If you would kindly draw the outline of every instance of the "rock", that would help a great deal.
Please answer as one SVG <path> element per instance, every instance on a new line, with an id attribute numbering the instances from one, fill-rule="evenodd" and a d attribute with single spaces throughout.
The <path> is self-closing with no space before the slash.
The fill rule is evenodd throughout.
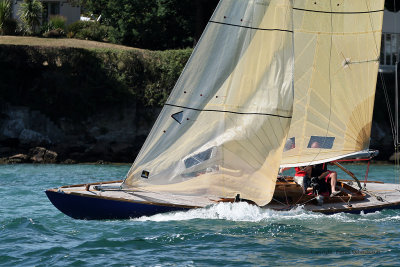
<path id="1" fill-rule="evenodd" d="M 20 161 L 17 163 L 20 163 L 27 162 L 29 158 L 28 155 L 24 154 L 18 154 L 14 155 L 10 157 L 9 156 L 9 160 Z"/>
<path id="2" fill-rule="evenodd" d="M 60 163 L 65 164 L 76 164 L 76 161 L 72 159 L 67 159 L 62 162 Z"/>
<path id="3" fill-rule="evenodd" d="M 26 154 L 17 154 L 10 157 L 4 157 L 0 158 L 0 164 L 14 164 L 23 163 L 27 163 L 29 158 Z"/>
<path id="4" fill-rule="evenodd" d="M 57 158 L 58 154 L 56 152 L 48 150 L 46 150 L 46 152 L 44 156 L 44 163 L 55 163 L 57 162 Z"/>
<path id="5" fill-rule="evenodd" d="M 45 149 L 47 148 L 41 147 L 36 147 L 31 149 L 30 149 L 29 153 L 30 159 L 33 163 L 56 163 L 58 154 L 56 152 Z"/>

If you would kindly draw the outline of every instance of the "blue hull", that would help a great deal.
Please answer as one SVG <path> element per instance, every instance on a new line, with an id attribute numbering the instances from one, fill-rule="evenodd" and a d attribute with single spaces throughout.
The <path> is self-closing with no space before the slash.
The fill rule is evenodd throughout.
<path id="1" fill-rule="evenodd" d="M 46 195 L 55 207 L 65 214 L 75 219 L 99 220 L 104 219 L 122 219 L 137 218 L 143 216 L 151 216 L 156 214 L 174 211 L 185 211 L 191 208 L 151 204 L 146 204 L 108 199 L 61 193 L 51 190 L 46 190 Z"/>
<path id="2" fill-rule="evenodd" d="M 98 197 L 93 197 L 85 195 L 64 193 L 51 189 L 46 191 L 46 195 L 55 207 L 65 214 L 76 219 L 98 220 L 105 219 L 123 219 L 136 218 L 144 216 L 151 216 L 156 214 L 177 211 L 186 211 L 195 207 L 167 205 L 152 203 L 143 203 Z M 342 212 L 347 213 L 360 214 L 361 212 L 368 213 L 379 211 L 386 209 L 400 209 L 400 202 L 380 205 L 371 205 L 370 207 L 334 209 L 313 210 L 313 211 L 322 213 L 329 215 Z M 264 208 L 272 208 L 267 206 Z"/>

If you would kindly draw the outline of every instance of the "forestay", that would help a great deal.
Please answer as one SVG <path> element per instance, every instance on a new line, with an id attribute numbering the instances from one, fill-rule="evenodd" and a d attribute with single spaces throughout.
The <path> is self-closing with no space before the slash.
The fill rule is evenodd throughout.
<path id="1" fill-rule="evenodd" d="M 217 8 L 146 141 L 127 176 L 123 186 L 158 192 L 211 197 L 234 197 L 238 194 L 243 198 L 250 199 L 261 205 L 267 204 L 271 199 L 274 191 L 276 178 L 292 114 L 293 98 L 293 67 L 292 0 L 221 0 Z"/>
<path id="2" fill-rule="evenodd" d="M 324 0 L 295 0 L 293 13 L 294 21 L 295 79 L 294 107 L 290 130 L 283 157 L 282 166 L 298 166 L 330 161 L 369 148 L 369 143 L 377 74 L 379 63 L 384 0 L 348 0 L 344 1 Z"/>

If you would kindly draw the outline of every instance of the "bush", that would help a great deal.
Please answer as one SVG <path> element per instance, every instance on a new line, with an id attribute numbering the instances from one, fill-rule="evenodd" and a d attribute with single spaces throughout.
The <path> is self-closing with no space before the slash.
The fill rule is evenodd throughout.
<path id="1" fill-rule="evenodd" d="M 134 49 L 130 50 L 87 49 L 71 48 L 18 46 L 12 45 L 0 45 L 0 79 L 3 83 L 0 87 L 0 98 L 14 105 L 25 105 L 40 111 L 54 119 L 66 116 L 75 120 L 84 120 L 89 116 L 97 113 L 99 109 L 105 110 L 116 105 L 130 105 L 134 103 L 141 106 L 162 107 L 181 72 L 192 50 L 151 51 Z M 17 78 L 22 72 L 24 75 L 23 79 Z"/>
<path id="2" fill-rule="evenodd" d="M 17 33 L 17 28 L 18 24 L 16 20 L 12 18 L 9 18 L 3 21 L 2 29 L 2 34 L 7 35 L 16 35 Z"/>
<path id="3" fill-rule="evenodd" d="M 57 29 L 49 30 L 44 33 L 43 32 L 43 37 L 50 38 L 59 38 L 65 36 L 65 32 L 62 29 L 58 28 Z"/>
<path id="4" fill-rule="evenodd" d="M 4 34 L 4 29 L 3 29 L 5 21 L 11 18 L 11 4 L 10 0 L 0 0 L 0 34 Z"/>
<path id="5" fill-rule="evenodd" d="M 43 37 L 50 38 L 57 38 L 65 36 L 65 28 L 66 18 L 62 16 L 58 15 L 54 16 L 51 16 L 49 21 L 48 23 L 44 23 L 41 27 L 41 32 Z"/>
<path id="6" fill-rule="evenodd" d="M 68 33 L 73 35 L 73 36 L 78 32 L 85 28 L 89 27 L 94 22 L 90 21 L 77 21 L 67 26 L 67 31 Z"/>
<path id="7" fill-rule="evenodd" d="M 60 29 L 65 30 L 66 26 L 65 28 L 66 22 L 66 18 L 64 16 L 58 15 L 54 15 L 56 16 L 51 16 L 50 19 L 49 24 L 51 24 L 54 30 L 55 29 Z"/>
<path id="8" fill-rule="evenodd" d="M 23 24 L 26 33 L 29 34 L 35 34 L 40 26 L 42 17 L 43 7 L 42 3 L 38 0 L 24 0 L 24 2 L 20 4 L 20 7 L 18 13 Z"/>
<path id="9" fill-rule="evenodd" d="M 110 27 L 102 25 L 101 24 L 97 22 L 87 21 L 78 21 L 68 26 L 68 32 L 67 36 L 71 38 L 75 38 L 80 39 L 98 41 L 108 41 L 108 37 L 110 29 Z"/>

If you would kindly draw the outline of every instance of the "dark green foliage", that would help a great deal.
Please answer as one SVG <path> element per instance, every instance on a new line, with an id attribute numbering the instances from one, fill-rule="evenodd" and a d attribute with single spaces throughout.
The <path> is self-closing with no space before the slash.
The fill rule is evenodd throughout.
<path id="1" fill-rule="evenodd" d="M 49 22 L 55 30 L 56 29 L 60 29 L 65 30 L 66 26 L 66 18 L 64 16 L 58 15 L 54 15 L 56 16 L 51 16 Z"/>
<path id="2" fill-rule="evenodd" d="M 93 22 L 89 21 L 77 21 L 73 23 L 72 23 L 67 26 L 67 31 L 68 33 L 72 33 L 74 35 L 81 30 L 90 26 Z"/>
<path id="3" fill-rule="evenodd" d="M 110 26 L 109 37 L 110 41 L 131 46 L 157 50 L 163 49 L 192 47 L 202 31 L 217 4 L 218 0 L 156 0 L 152 1 L 134 0 L 83 0 L 84 8 L 92 13 L 102 16 L 101 23 Z"/>
<path id="4" fill-rule="evenodd" d="M 60 28 L 56 28 L 56 29 L 47 30 L 44 34 L 43 32 L 43 37 L 50 38 L 60 38 L 65 36 L 65 32 Z"/>
<path id="5" fill-rule="evenodd" d="M 4 23 L 11 18 L 12 9 L 11 2 L 10 0 L 0 0 L 0 34 L 5 34 L 4 31 Z"/>
<path id="6" fill-rule="evenodd" d="M 1 31 L 2 31 L 2 34 L 7 35 L 16 35 L 17 33 L 17 28 L 18 24 L 16 20 L 12 18 L 8 18 L 4 20 L 3 23 Z"/>
<path id="7" fill-rule="evenodd" d="M 20 6 L 20 10 L 19 8 L 18 14 L 24 26 L 25 30 L 28 34 L 34 34 L 40 25 L 43 8 L 42 3 L 38 0 L 24 0 L 24 1 Z"/>
<path id="8" fill-rule="evenodd" d="M 110 29 L 106 26 L 96 22 L 92 22 L 89 26 L 82 29 L 76 33 L 74 37 L 78 39 L 92 40 L 95 41 L 108 41 L 108 37 Z"/>
<path id="9" fill-rule="evenodd" d="M 52 118 L 66 117 L 80 121 L 100 110 L 106 109 L 116 105 L 129 105 L 135 102 L 140 105 L 158 107 L 164 103 L 169 94 L 192 50 L 182 50 L 159 52 L 155 51 L 137 50 L 118 51 L 112 50 L 90 50 L 74 48 L 61 48 L 0 45 L 0 79 L 2 83 L 0 87 L 0 97 L 11 104 L 25 106 L 41 111 Z"/>
<path id="10" fill-rule="evenodd" d="M 144 97 L 149 105 L 153 105 L 160 106 L 164 104 L 168 97 L 170 93 L 170 88 L 173 88 L 179 77 L 180 73 L 181 72 L 177 70 L 182 70 L 184 67 L 188 58 L 189 58 L 192 52 L 192 49 L 187 49 L 183 50 L 180 50 L 178 54 L 176 50 L 157 51 L 152 53 L 154 56 L 150 58 L 147 62 L 147 67 L 150 71 L 152 77 L 154 75 L 159 72 L 159 79 L 155 82 L 150 82 L 146 83 L 146 87 L 144 93 Z"/>
<path id="11" fill-rule="evenodd" d="M 110 27 L 103 25 L 97 22 L 87 21 L 78 21 L 68 26 L 68 37 L 73 38 L 88 40 L 101 41 L 108 41 L 109 32 L 111 29 Z"/>

